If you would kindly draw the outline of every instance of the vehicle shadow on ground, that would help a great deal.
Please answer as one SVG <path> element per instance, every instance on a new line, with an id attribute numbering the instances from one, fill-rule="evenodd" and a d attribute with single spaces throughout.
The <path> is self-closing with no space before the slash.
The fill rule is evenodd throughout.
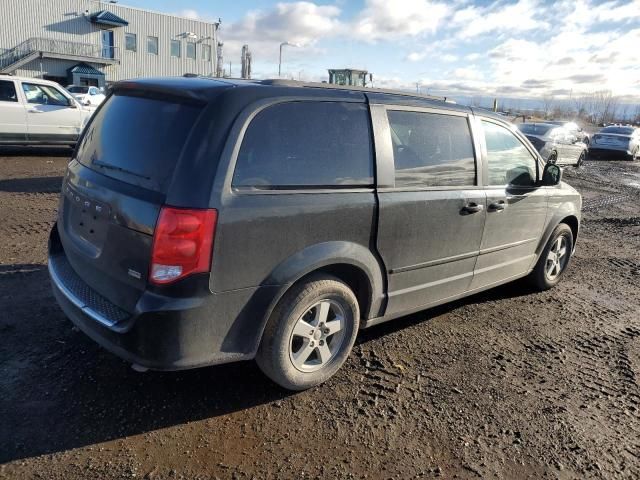
<path id="1" fill-rule="evenodd" d="M 67 146 L 0 146 L 0 156 L 32 157 L 67 157 L 71 158 L 72 152 L 73 150 Z"/>
<path id="2" fill-rule="evenodd" d="M 5 265 L 0 270 L 0 310 L 7 313 L 0 321 L 0 368 L 3 372 L 0 382 L 0 418 L 5 425 L 0 431 L 0 463 L 92 445 L 120 438 L 237 412 L 284 398 L 293 394 L 278 387 L 263 376 L 253 361 L 178 372 L 158 372 L 136 373 L 124 362 L 102 349 L 71 325 L 48 292 L 48 277 L 44 265 Z M 467 303 L 478 303 L 525 295 L 530 292 L 520 281 L 446 305 L 400 319 L 362 332 L 357 343 L 363 344 L 395 331 L 452 311 Z"/>
<path id="3" fill-rule="evenodd" d="M 0 342 L 0 463 L 87 446 L 115 439 L 229 414 L 281 399 L 292 394 L 268 381 L 253 362 L 247 362 L 176 372 L 134 372 L 130 365 L 104 350 L 72 326 L 57 306 L 51 293 L 46 267 L 42 265 L 3 265 L 0 272 Z"/>
<path id="4" fill-rule="evenodd" d="M 45 177 L 39 177 L 17 178 L 0 180 L 0 192 L 25 193 L 60 193 L 63 177 L 61 176 L 47 176 Z"/>

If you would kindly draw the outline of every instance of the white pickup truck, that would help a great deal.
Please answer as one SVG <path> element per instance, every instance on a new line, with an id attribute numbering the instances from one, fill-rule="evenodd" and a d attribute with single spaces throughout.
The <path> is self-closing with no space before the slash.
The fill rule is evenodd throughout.
<path id="1" fill-rule="evenodd" d="M 0 145 L 20 145 L 39 144 L 52 145 L 67 144 L 71 145 L 75 144 L 82 130 L 95 109 L 89 109 L 80 104 L 72 95 L 55 82 L 37 79 L 0 75 Z"/>

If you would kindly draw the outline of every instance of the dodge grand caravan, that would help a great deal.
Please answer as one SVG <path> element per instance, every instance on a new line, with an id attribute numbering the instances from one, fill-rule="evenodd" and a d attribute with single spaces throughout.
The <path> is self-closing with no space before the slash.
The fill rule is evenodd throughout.
<path id="1" fill-rule="evenodd" d="M 225 81 L 201 78 L 164 78 L 117 83 L 83 132 L 64 178 L 57 221 L 50 235 L 49 270 L 55 295 L 66 315 L 93 340 L 140 368 L 176 370 L 255 358 L 266 375 L 287 389 L 302 390 L 327 380 L 343 365 L 359 330 L 524 277 L 540 290 L 558 283 L 570 262 L 579 230 L 581 198 L 575 190 L 561 181 L 561 168 L 544 162 L 523 135 L 496 115 L 437 99 L 393 92 L 282 81 Z"/>

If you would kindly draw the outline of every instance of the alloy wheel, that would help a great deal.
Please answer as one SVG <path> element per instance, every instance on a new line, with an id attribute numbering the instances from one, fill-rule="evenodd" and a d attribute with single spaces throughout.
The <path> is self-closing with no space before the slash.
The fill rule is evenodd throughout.
<path id="1" fill-rule="evenodd" d="M 562 272 L 566 266 L 569 258 L 568 243 L 567 239 L 564 235 L 560 235 L 554 242 L 553 245 L 549 251 L 546 262 L 545 273 L 549 281 L 554 281 Z"/>
<path id="2" fill-rule="evenodd" d="M 345 336 L 345 320 L 346 316 L 343 308 L 338 302 L 328 299 L 323 299 L 314 304 L 299 318 L 294 327 L 289 343 L 289 353 L 292 364 L 299 370 L 303 372 L 311 372 L 320 369 L 332 360 L 340 350 Z"/>

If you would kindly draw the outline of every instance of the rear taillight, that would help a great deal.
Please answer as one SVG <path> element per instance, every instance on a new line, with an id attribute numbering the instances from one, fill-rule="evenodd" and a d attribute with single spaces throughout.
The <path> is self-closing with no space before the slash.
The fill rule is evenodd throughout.
<path id="1" fill-rule="evenodd" d="M 151 283 L 160 284 L 167 284 L 192 274 L 210 271 L 212 250 L 218 212 L 214 209 L 186 209 L 163 206 L 160 212 L 154 235 L 151 261 L 150 276 Z"/>

